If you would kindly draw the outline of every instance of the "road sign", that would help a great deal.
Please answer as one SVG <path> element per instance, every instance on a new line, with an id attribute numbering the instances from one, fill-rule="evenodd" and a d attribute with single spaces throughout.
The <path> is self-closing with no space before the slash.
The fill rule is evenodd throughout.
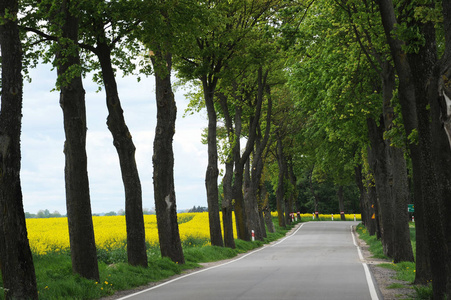
<path id="1" fill-rule="evenodd" d="M 413 213 L 414 211 L 414 204 L 408 204 L 408 211 L 409 213 Z"/>

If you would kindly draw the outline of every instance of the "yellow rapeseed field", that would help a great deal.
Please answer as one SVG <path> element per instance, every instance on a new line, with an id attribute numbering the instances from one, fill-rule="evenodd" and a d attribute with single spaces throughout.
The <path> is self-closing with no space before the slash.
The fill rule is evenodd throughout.
<path id="1" fill-rule="evenodd" d="M 340 214 L 318 214 L 319 219 L 324 221 L 328 220 L 332 220 L 332 216 L 334 220 L 340 220 Z M 353 221 L 355 216 L 356 221 L 361 221 L 361 214 L 345 214 L 345 217 L 347 221 Z M 301 214 L 300 215 L 302 220 L 306 221 L 309 220 L 313 220 L 313 213 L 303 213 Z M 279 213 L 275 212 L 271 212 L 272 217 L 277 217 Z"/>
<path id="2" fill-rule="evenodd" d="M 36 254 L 44 255 L 50 252 L 58 252 L 70 250 L 67 218 L 47 218 L 45 219 L 27 219 L 28 236 L 32 252 Z M 110 250 L 120 248 L 124 248 L 126 244 L 126 229 L 125 216 L 94 216 L 93 220 L 96 243 L 98 249 Z M 186 213 L 178 214 L 178 218 L 180 237 L 183 245 L 187 246 L 195 244 L 206 245 L 210 243 L 210 238 L 208 216 L 208 212 L 202 213 Z M 145 215 L 144 217 L 146 236 L 146 241 L 152 246 L 158 246 L 158 235 L 157 224 L 155 215 Z M 320 220 L 331 220 L 331 214 L 319 214 Z M 304 220 L 312 219 L 312 214 L 300 214 Z M 354 214 L 346 214 L 346 220 L 354 220 Z M 333 219 L 337 220 L 340 219 L 340 214 L 336 214 Z M 360 214 L 356 214 L 356 219 L 360 221 Z M 277 212 L 271 214 L 277 217 Z"/>
<path id="3" fill-rule="evenodd" d="M 48 218 L 46 219 L 27 219 L 28 236 L 33 253 L 43 255 L 50 252 L 57 252 L 69 250 L 69 236 L 68 231 L 67 218 Z M 97 248 L 108 250 L 125 247 L 126 243 L 126 229 L 125 216 L 94 216 L 93 220 L 96 243 Z M 198 246 L 199 242 L 205 244 L 209 244 L 210 236 L 209 230 L 208 213 L 183 213 L 178 215 L 179 228 L 181 240 L 184 245 L 190 245 L 194 240 Z M 158 246 L 158 235 L 156 215 L 145 215 L 144 217 L 146 236 L 146 240 L 151 246 Z"/>

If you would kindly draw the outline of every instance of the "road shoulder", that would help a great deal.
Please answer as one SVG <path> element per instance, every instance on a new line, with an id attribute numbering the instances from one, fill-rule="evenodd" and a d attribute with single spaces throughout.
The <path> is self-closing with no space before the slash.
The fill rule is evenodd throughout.
<path id="1" fill-rule="evenodd" d="M 359 234 L 355 230 L 355 226 L 353 226 L 353 231 L 360 249 L 364 258 L 364 262 L 368 265 L 378 290 L 378 294 L 382 296 L 384 300 L 405 299 L 413 299 L 415 294 L 414 290 L 409 282 L 399 280 L 395 279 L 396 273 L 394 270 L 389 269 L 379 266 L 380 264 L 385 263 L 393 263 L 389 260 L 376 258 L 375 259 L 369 250 L 369 247 L 364 240 L 360 239 Z M 402 286 L 406 288 L 391 288 L 394 286 Z"/>

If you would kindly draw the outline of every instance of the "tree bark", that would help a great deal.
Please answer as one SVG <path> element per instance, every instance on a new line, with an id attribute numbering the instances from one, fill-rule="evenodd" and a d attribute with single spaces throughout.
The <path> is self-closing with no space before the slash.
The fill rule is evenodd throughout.
<path id="1" fill-rule="evenodd" d="M 340 217 L 342 221 L 345 221 L 346 219 L 344 214 L 345 210 L 344 202 L 343 191 L 343 186 L 341 185 L 340 184 L 337 191 L 337 195 L 339 202 Z"/>
<path id="2" fill-rule="evenodd" d="M 157 113 L 157 123 L 155 132 L 154 149 L 154 153 L 152 158 L 154 173 L 153 177 L 155 202 L 157 218 L 157 222 L 161 254 L 164 257 L 168 257 L 173 261 L 180 264 L 185 263 L 180 237 L 177 219 L 176 197 L 175 193 L 173 172 L 174 168 L 174 160 L 172 143 L 175 130 L 175 123 L 177 110 L 171 83 L 172 57 L 170 53 L 163 53 L 157 50 L 156 57 L 152 58 L 155 74 L 155 78 Z"/>
<path id="3" fill-rule="evenodd" d="M 415 95 L 418 123 L 418 128 L 419 146 L 421 150 L 422 187 L 423 195 L 424 210 L 426 221 L 426 228 L 429 239 L 429 251 L 432 275 L 432 281 L 434 296 L 435 299 L 442 299 L 446 292 L 447 273 L 446 266 L 447 257 L 445 240 L 440 212 L 443 204 L 442 193 L 441 187 L 438 181 L 438 176 L 432 153 L 437 145 L 432 145 L 431 119 L 432 115 L 428 106 L 431 105 L 430 100 L 430 93 L 437 94 L 432 89 L 438 85 L 434 83 L 433 67 L 437 64 L 435 37 L 435 30 L 434 25 L 430 23 L 425 23 L 420 27 L 426 43 L 424 47 L 421 47 L 417 53 L 408 55 L 409 63 L 411 67 L 412 75 L 415 85 Z M 428 90 L 430 83 L 432 88 Z"/>
<path id="4" fill-rule="evenodd" d="M 278 183 L 276 191 L 276 196 L 279 227 L 286 227 L 286 222 L 284 216 L 284 196 L 285 192 L 284 183 L 285 171 L 286 167 L 285 158 L 283 152 L 283 147 L 281 138 L 278 133 L 276 133 L 277 137 L 277 154 L 278 170 L 279 168 L 278 175 Z"/>
<path id="5" fill-rule="evenodd" d="M 22 48 L 20 40 L 17 19 L 10 19 L 17 16 L 18 4 L 17 0 L 5 0 L 0 3 L 0 16 L 2 20 L 0 27 L 1 59 L 2 71 L 1 75 L 2 83 L 0 119 L 0 255 L 0 268 L 2 276 L 5 299 L 38 299 L 35 272 L 32 255 L 29 245 L 23 205 L 20 176 L 21 156 L 20 142 L 22 111 L 23 81 L 22 76 Z M 10 14 L 10 18 L 4 19 L 6 11 Z"/>
<path id="6" fill-rule="evenodd" d="M 236 246 L 234 241 L 233 228 L 233 220 L 232 216 L 233 212 L 233 205 L 232 207 L 233 195 L 232 183 L 233 177 L 233 161 L 227 161 L 225 164 L 225 173 L 223 178 L 223 182 L 224 198 L 222 203 L 222 207 L 224 239 L 224 246 L 234 249 Z"/>
<path id="7" fill-rule="evenodd" d="M 375 176 L 374 172 L 370 167 L 376 164 L 376 155 L 370 146 L 368 149 L 368 162 L 370 169 L 369 174 L 367 174 L 366 184 L 367 186 L 367 191 L 366 195 L 368 204 L 370 208 L 371 220 L 373 221 L 372 226 L 374 223 L 374 232 L 378 240 L 381 239 L 380 213 L 379 213 L 377 197 L 378 197 L 376 189 Z"/>
<path id="8" fill-rule="evenodd" d="M 389 175 L 393 200 L 393 206 L 392 213 L 394 225 L 393 230 L 394 237 L 393 242 L 393 259 L 395 263 L 403 261 L 415 262 L 410 239 L 410 232 L 408 222 L 409 216 L 406 208 L 409 200 L 409 192 L 407 170 L 403 149 L 391 145 L 391 140 L 387 139 L 387 158 L 389 169 Z M 396 84 L 395 79 L 395 71 L 390 62 L 385 61 L 381 65 L 382 69 L 381 73 L 383 94 L 383 110 L 385 130 L 388 131 L 394 126 L 393 121 L 395 117 L 394 109 L 391 103 Z"/>
<path id="9" fill-rule="evenodd" d="M 394 38 L 393 31 L 397 23 L 394 11 L 392 0 L 378 0 L 382 22 L 387 40 L 388 42 L 399 80 L 398 93 L 406 135 L 409 136 L 418 126 L 418 121 L 415 100 L 415 89 L 408 61 L 402 47 L 404 43 L 400 40 Z M 417 246 L 416 253 L 416 274 L 415 282 L 419 284 L 421 283 L 425 284 L 431 277 L 431 272 L 429 259 L 428 238 L 426 231 L 426 219 L 423 211 L 425 205 L 423 201 L 422 179 L 421 154 L 419 145 L 410 142 L 409 147 L 412 162 L 415 205 L 416 233 Z"/>
<path id="10" fill-rule="evenodd" d="M 367 119 L 369 137 L 372 149 L 371 153 L 375 156 L 372 160 L 373 163 L 371 167 L 374 173 L 377 196 L 377 205 L 380 215 L 381 240 L 383 248 L 384 254 L 389 257 L 393 257 L 394 249 L 394 233 L 393 229 L 394 225 L 393 214 L 393 205 L 391 189 L 389 184 L 390 176 L 388 156 L 387 151 L 388 146 L 383 137 L 384 127 L 384 122 L 381 116 L 379 127 L 374 119 Z"/>
<path id="11" fill-rule="evenodd" d="M 104 31 L 98 40 L 95 52 L 101 64 L 102 74 L 106 95 L 106 100 L 108 111 L 107 125 L 113 137 L 113 143 L 117 151 L 119 158 L 122 177 L 125 193 L 125 205 L 127 240 L 127 251 L 128 263 L 135 266 L 139 265 L 145 267 L 148 265 L 145 240 L 145 232 L 142 205 L 142 193 L 141 184 L 135 158 L 135 147 L 130 133 L 126 124 L 118 93 L 114 72 L 111 61 L 111 47 L 107 45 Z M 99 30 L 105 29 L 101 28 Z"/>
<path id="12" fill-rule="evenodd" d="M 433 143 L 438 146 L 434 148 L 434 154 L 436 165 L 436 169 L 441 171 L 439 175 L 442 193 L 443 204 L 442 220 L 445 233 L 451 232 L 451 201 L 449 201 L 449 196 L 451 192 L 451 173 L 450 161 L 451 157 L 449 144 L 451 144 L 451 84 L 450 80 L 451 76 L 451 1 L 442 1 L 443 20 L 445 37 L 445 53 L 437 64 L 438 73 L 436 78 L 438 87 L 436 88 L 434 84 L 429 87 L 433 95 L 430 100 L 432 117 L 432 133 Z M 451 299 L 451 234 L 445 234 L 445 240 L 448 251 L 447 254 L 447 291 L 446 293 L 447 299 Z M 445 142 L 445 133 L 448 140 L 448 146 Z M 434 92 L 438 89 L 438 98 Z"/>
<path id="13" fill-rule="evenodd" d="M 223 230 L 224 234 L 224 246 L 234 249 L 236 246 L 234 241 L 233 230 L 233 217 L 232 219 L 233 207 L 232 203 L 233 201 L 233 169 L 234 165 L 233 154 L 234 153 L 230 152 L 225 163 L 225 173 L 223 179 L 223 191 L 224 195 L 222 203 Z M 233 148 L 234 138 L 233 124 L 232 119 L 229 112 L 227 101 L 227 97 L 223 94 L 218 95 L 223 112 L 226 126 L 227 130 L 229 146 Z"/>
<path id="14" fill-rule="evenodd" d="M 234 207 L 235 211 L 235 217 L 237 230 L 237 234 L 238 238 L 246 241 L 250 241 L 250 234 L 249 230 L 247 226 L 247 217 L 243 194 L 243 187 L 244 165 L 243 158 L 241 155 L 240 139 L 241 135 L 241 115 L 242 113 L 241 108 L 237 107 L 235 113 L 235 146 L 233 150 L 234 162 L 235 162 L 234 177 L 235 179 L 233 187 L 233 193 L 235 201 Z"/>
<path id="15" fill-rule="evenodd" d="M 224 246 L 223 242 L 219 214 L 219 210 L 218 187 L 217 182 L 219 173 L 218 166 L 217 140 L 217 120 L 216 111 L 214 105 L 214 96 L 217 80 L 208 80 L 206 75 L 200 80 L 202 81 L 205 101 L 208 117 L 208 135 L 207 139 L 208 147 L 208 162 L 205 181 L 207 193 L 208 210 L 209 216 L 210 234 L 211 244 L 215 246 Z"/>
<path id="16" fill-rule="evenodd" d="M 314 211 L 315 217 L 318 221 L 319 220 L 319 216 L 318 207 L 320 200 L 319 196 L 315 191 L 313 187 L 313 181 L 312 176 L 313 178 L 313 173 L 314 167 L 312 167 L 309 174 L 309 188 L 311 193 L 314 198 Z"/>
<path id="17" fill-rule="evenodd" d="M 64 18 L 62 26 L 62 38 L 58 41 L 63 50 L 56 54 L 57 72 L 61 83 L 60 104 L 63 111 L 66 140 L 64 145 L 65 161 L 66 202 L 72 263 L 73 271 L 83 277 L 99 281 L 99 275 L 90 201 L 89 184 L 87 169 L 86 140 L 86 130 L 87 132 L 85 101 L 85 94 L 80 73 L 73 75 L 70 70 L 80 67 L 80 59 L 77 49 L 73 55 L 65 55 L 71 52 L 78 40 L 78 18 L 71 14 L 71 1 L 62 1 L 61 8 Z"/>

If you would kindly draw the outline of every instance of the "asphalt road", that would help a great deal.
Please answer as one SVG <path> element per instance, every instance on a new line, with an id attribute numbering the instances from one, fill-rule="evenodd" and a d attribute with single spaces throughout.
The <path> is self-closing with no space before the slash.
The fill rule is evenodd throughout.
<path id="1" fill-rule="evenodd" d="M 369 273 L 365 264 L 360 261 L 358 250 L 352 237 L 351 226 L 356 222 L 339 222 L 314 222 L 304 223 L 290 236 L 276 243 L 259 249 L 230 262 L 183 276 L 141 292 L 120 299 L 147 299 L 170 300 L 178 299 L 191 300 L 234 299 L 331 299 L 362 300 L 369 299 L 374 300 L 378 299 Z"/>

